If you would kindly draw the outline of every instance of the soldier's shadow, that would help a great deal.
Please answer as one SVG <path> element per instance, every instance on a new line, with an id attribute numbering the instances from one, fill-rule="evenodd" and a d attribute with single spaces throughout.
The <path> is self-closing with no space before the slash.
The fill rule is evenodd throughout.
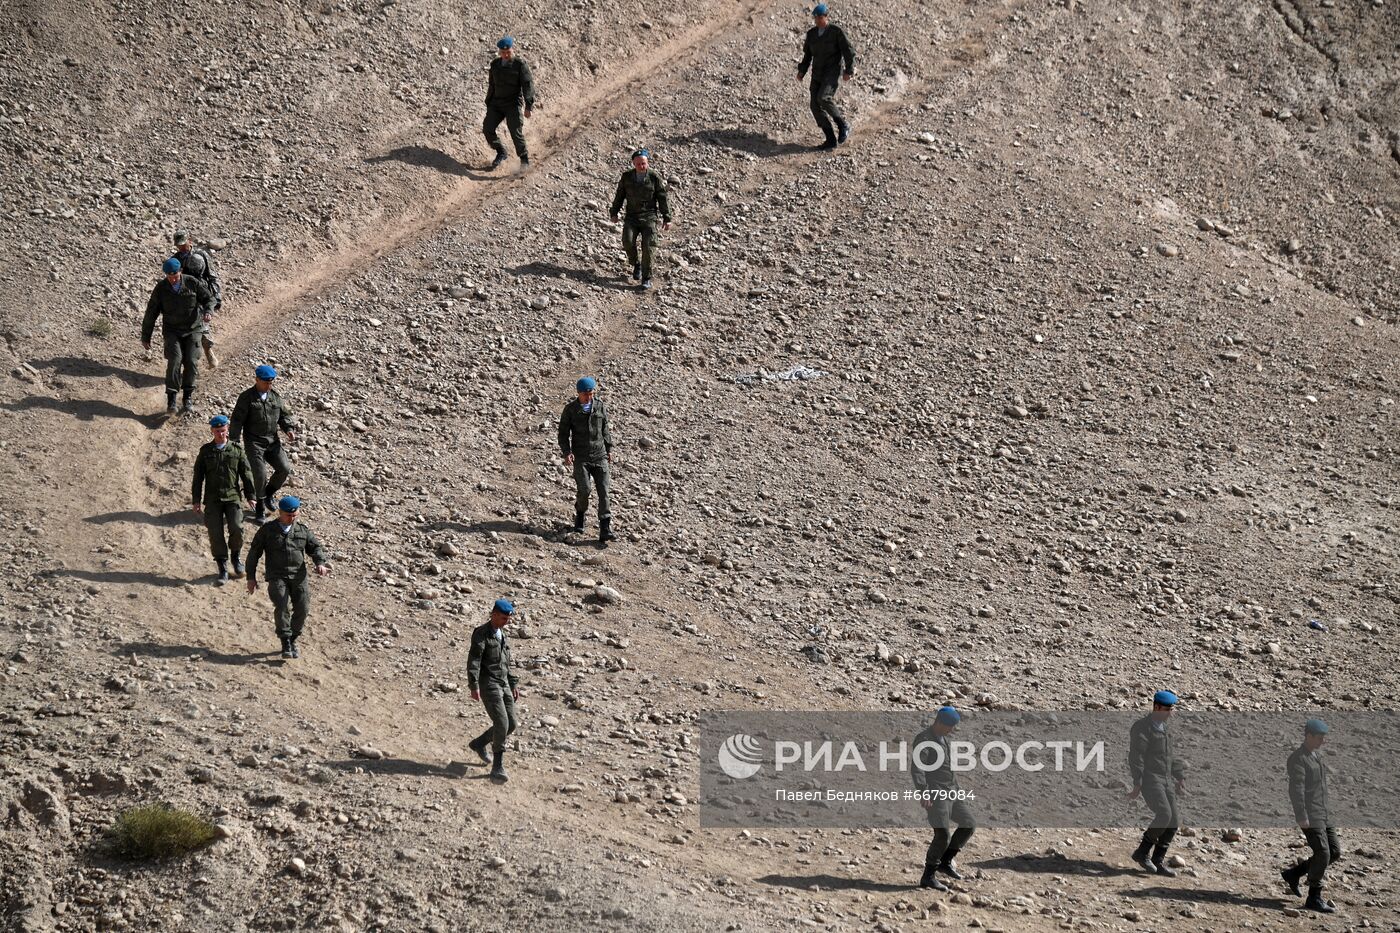
<path id="1" fill-rule="evenodd" d="M 1265 910 L 1282 910 L 1289 906 L 1297 906 L 1296 901 L 1277 897 L 1250 897 L 1233 892 L 1216 889 L 1192 889 L 1161 886 L 1152 887 L 1121 892 L 1130 897 L 1175 900 L 1202 903 L 1223 904 Z"/>
<path id="2" fill-rule="evenodd" d="M 166 422 L 162 414 L 144 416 L 105 400 L 89 399 L 63 399 L 46 396 L 30 396 L 16 402 L 6 403 L 0 407 L 8 411 L 17 412 L 37 410 L 48 410 L 69 415 L 83 421 L 94 421 L 100 418 L 132 420 L 154 430 Z"/>
<path id="3" fill-rule="evenodd" d="M 352 772 L 358 769 L 371 774 L 428 777 L 461 778 L 467 776 L 467 767 L 464 763 L 453 761 L 444 766 L 420 762 L 414 760 L 388 757 L 381 759 L 370 759 L 352 758 L 325 762 L 327 767 L 341 771 Z"/>
<path id="4" fill-rule="evenodd" d="M 736 129 L 705 129 L 683 136 L 672 136 L 665 141 L 673 145 L 708 144 L 739 150 L 761 158 L 770 158 L 812 152 L 812 146 L 774 140 L 766 134 L 752 131 Z"/>
<path id="5" fill-rule="evenodd" d="M 97 583 L 120 584 L 140 584 L 168 588 L 175 588 L 190 585 L 193 581 L 170 577 L 148 572 L 132 571 L 96 571 L 62 568 L 40 572 L 37 576 L 43 578 L 69 577 Z"/>
<path id="6" fill-rule="evenodd" d="M 138 523 L 160 527 L 175 527 L 200 523 L 199 516 L 191 510 L 160 514 L 155 514 L 139 511 L 130 510 L 126 511 L 104 513 L 87 517 L 83 521 L 87 523 L 102 525 L 120 522 Z"/>
<path id="7" fill-rule="evenodd" d="M 508 175 L 492 175 L 484 173 L 479 167 L 468 166 L 447 153 L 432 147 L 412 145 L 399 147 L 377 156 L 366 157 L 364 161 L 370 164 L 379 164 L 390 161 L 394 161 L 413 166 L 429 168 L 444 174 L 468 178 L 478 181 L 487 181 L 500 180 Z"/>
<path id="8" fill-rule="evenodd" d="M 134 388 L 151 388 L 163 384 L 163 378 L 158 375 L 140 372 L 115 366 L 95 360 L 77 357 L 56 357 L 34 363 L 35 368 L 43 370 L 52 369 L 60 375 L 102 378 L 107 377 L 119 379 Z"/>
<path id="9" fill-rule="evenodd" d="M 578 282 L 587 285 L 617 291 L 631 291 L 633 287 L 631 283 L 620 276 L 605 276 L 589 269 L 575 269 L 544 261 L 535 261 L 518 266 L 508 271 L 515 276 L 532 276 Z"/>
<path id="10" fill-rule="evenodd" d="M 494 519 L 478 521 L 468 524 L 452 521 L 439 521 L 428 524 L 427 529 L 433 531 L 453 531 L 473 535 L 484 535 L 491 532 L 536 537 L 542 535 L 542 530 L 534 526 L 508 519 Z"/>
<path id="11" fill-rule="evenodd" d="M 759 883 L 801 890 L 809 890 L 816 887 L 826 890 L 852 890 L 881 893 L 905 892 L 919 887 L 915 884 L 898 884 L 826 874 L 798 875 L 786 875 L 770 874 L 756 879 Z"/>
<path id="12" fill-rule="evenodd" d="M 988 859 L 975 863 L 976 868 L 1003 870 L 1015 872 L 1081 875 L 1095 877 L 1114 877 L 1143 873 L 1138 869 L 1122 868 L 1100 860 L 1093 860 L 1069 858 L 1061 855 L 1025 855 Z"/>
<path id="13" fill-rule="evenodd" d="M 173 645 L 151 642 L 129 642 L 113 650 L 113 654 L 122 657 L 136 656 L 159 658 L 187 658 L 198 656 L 201 661 L 222 665 L 241 665 L 256 664 L 270 657 L 279 656 L 279 651 L 268 651 L 245 654 L 232 654 L 220 652 L 206 647 L 179 644 Z"/>

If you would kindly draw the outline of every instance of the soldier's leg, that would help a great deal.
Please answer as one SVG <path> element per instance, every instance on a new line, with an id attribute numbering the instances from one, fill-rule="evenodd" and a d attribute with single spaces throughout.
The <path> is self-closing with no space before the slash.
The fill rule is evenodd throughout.
<path id="1" fill-rule="evenodd" d="M 610 499 L 610 476 L 609 463 L 605 460 L 598 464 L 589 464 L 589 471 L 597 490 L 597 512 L 600 519 L 611 518 Z"/>
<path id="2" fill-rule="evenodd" d="M 280 489 L 289 477 L 292 471 L 289 458 L 279 439 L 265 450 L 262 457 L 266 464 L 272 468 L 271 476 L 267 479 L 265 495 L 272 496 Z"/>
<path id="3" fill-rule="evenodd" d="M 268 449 L 260 444 L 250 441 L 245 444 L 245 450 L 253 473 L 256 497 L 259 501 L 265 496 L 269 473 L 266 455 Z"/>
<path id="4" fill-rule="evenodd" d="M 521 160 L 528 160 L 528 151 L 523 129 L 523 119 L 519 105 L 506 112 L 506 121 L 516 154 Z"/>
<path id="5" fill-rule="evenodd" d="M 920 885 L 946 891 L 945 886 L 935 878 L 935 873 L 942 862 L 950 844 L 951 836 L 949 828 L 951 820 L 951 808 L 949 801 L 935 800 L 925 810 L 927 820 L 934 833 L 925 855 L 924 870 Z"/>
<path id="6" fill-rule="evenodd" d="M 823 88 L 823 91 L 819 98 L 819 104 L 823 112 L 838 129 L 846 126 L 846 121 L 836 101 L 836 95 L 839 85 L 832 84 Z"/>
<path id="7" fill-rule="evenodd" d="M 299 637 L 302 633 L 309 614 L 311 596 L 308 576 L 304 574 L 299 580 L 289 585 L 291 604 L 290 634 L 293 639 Z"/>
<path id="8" fill-rule="evenodd" d="M 589 504 L 590 492 L 590 477 L 587 465 L 575 457 L 574 468 L 574 479 L 576 486 L 575 513 L 586 513 Z"/>
<path id="9" fill-rule="evenodd" d="M 242 525 L 243 521 L 242 506 L 237 502 L 223 503 L 222 510 L 224 514 L 220 517 L 227 528 L 227 539 L 228 549 L 236 563 L 242 553 L 243 541 Z"/>
<path id="10" fill-rule="evenodd" d="M 508 691 L 503 691 L 497 686 L 482 692 L 482 700 L 492 723 L 492 749 L 495 760 L 499 760 L 505 747 L 506 740 L 512 729 L 511 714 L 507 706 L 510 696 Z"/>
<path id="11" fill-rule="evenodd" d="M 934 828 L 934 835 L 926 851 L 925 864 L 925 872 L 932 872 L 943 862 L 943 858 L 949 847 L 951 835 L 946 827 Z"/>
<path id="12" fill-rule="evenodd" d="M 183 399 L 189 402 L 197 385 L 201 352 L 199 341 L 199 334 L 191 334 L 181 338 L 183 370 L 181 380 Z"/>
<path id="13" fill-rule="evenodd" d="M 172 397 L 180 391 L 181 385 L 182 359 L 182 351 L 180 341 L 172 336 L 165 336 L 163 340 L 164 357 L 166 361 L 165 384 L 167 395 Z"/>
<path id="14" fill-rule="evenodd" d="M 1331 861 L 1331 853 L 1328 835 L 1325 829 L 1315 828 L 1304 829 L 1305 837 L 1312 851 L 1308 866 L 1307 879 L 1310 887 L 1320 887 L 1324 877 L 1326 869 Z"/>
<path id="15" fill-rule="evenodd" d="M 500 124 L 505 117 L 504 113 L 493 104 L 487 103 L 483 126 L 483 133 L 488 144 L 491 148 L 499 153 L 504 154 L 504 148 L 499 139 L 497 131 Z"/>
<path id="16" fill-rule="evenodd" d="M 205 506 L 204 513 L 204 521 L 208 534 L 212 558 L 221 563 L 229 557 L 229 550 L 225 543 L 224 524 L 224 512 L 219 503 L 210 503 Z"/>
<path id="17" fill-rule="evenodd" d="M 818 125 L 828 140 L 834 141 L 836 136 L 835 131 L 827 115 L 821 97 L 824 87 L 817 85 L 812 85 L 810 92 L 810 99 L 809 103 L 810 109 Z"/>
<path id="18" fill-rule="evenodd" d="M 204 355 L 206 361 L 211 368 L 218 368 L 218 360 L 213 350 L 214 345 L 211 332 L 206 325 L 206 330 L 202 333 L 200 342 Z"/>
<path id="19" fill-rule="evenodd" d="M 1326 832 L 1328 842 L 1329 854 L 1329 864 L 1342 860 L 1342 849 L 1336 827 L 1332 826 L 1328 826 Z"/>
<path id="20" fill-rule="evenodd" d="M 625 218 L 623 223 L 622 236 L 623 247 L 629 263 L 636 265 L 640 262 L 637 253 L 637 246 L 638 226 L 632 218 Z"/>
<path id="21" fill-rule="evenodd" d="M 283 640 L 292 637 L 292 617 L 291 598 L 288 581 L 278 580 L 268 580 L 266 584 L 269 598 L 274 607 L 274 619 L 276 635 Z"/>
<path id="22" fill-rule="evenodd" d="M 655 224 L 651 222 L 646 222 L 639 227 L 638 238 L 640 242 L 640 254 L 641 274 L 644 281 L 652 277 L 653 260 L 657 238 Z"/>
<path id="23" fill-rule="evenodd" d="M 959 800 L 953 802 L 951 820 L 959 827 L 953 833 L 943 857 L 945 862 L 951 862 L 955 855 L 964 847 L 975 831 L 977 825 L 975 816 L 969 805 L 964 801 Z"/>

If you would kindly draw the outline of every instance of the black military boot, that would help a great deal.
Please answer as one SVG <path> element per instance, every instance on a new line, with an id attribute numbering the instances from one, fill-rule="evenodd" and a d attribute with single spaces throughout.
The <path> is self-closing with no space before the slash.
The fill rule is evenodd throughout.
<path id="1" fill-rule="evenodd" d="M 837 130 L 837 141 L 838 145 L 847 142 L 849 135 L 849 124 L 843 122 L 838 125 Z"/>
<path id="2" fill-rule="evenodd" d="M 836 136 L 832 132 L 828 131 L 824 142 L 816 148 L 820 151 L 830 151 L 835 149 L 838 144 Z"/>
<path id="3" fill-rule="evenodd" d="M 491 780 L 500 783 L 508 782 L 508 776 L 503 766 L 504 752 L 504 748 L 501 752 L 494 755 L 493 766 L 489 776 Z"/>
<path id="4" fill-rule="evenodd" d="M 231 575 L 233 579 L 243 579 L 245 576 L 245 568 L 239 556 L 232 557 L 233 570 Z"/>
<path id="5" fill-rule="evenodd" d="M 1305 862 L 1288 869 L 1282 870 L 1281 875 L 1285 883 L 1293 895 L 1301 897 L 1302 893 L 1300 883 L 1305 871 Z"/>
<path id="6" fill-rule="evenodd" d="M 954 862 L 954 859 L 959 850 L 954 849 L 950 849 L 945 852 L 939 865 L 937 866 L 937 870 L 957 880 L 963 880 L 965 876 L 959 872 Z"/>
<path id="7" fill-rule="evenodd" d="M 492 764 L 492 758 L 487 750 L 487 746 L 492 736 L 492 730 L 489 729 L 475 739 L 468 743 L 468 748 L 476 754 L 481 759 L 483 763 Z"/>
<path id="8" fill-rule="evenodd" d="M 615 538 L 611 530 L 611 517 L 599 518 L 600 529 L 599 538 L 599 544 L 605 544 Z"/>
<path id="9" fill-rule="evenodd" d="M 576 510 L 573 531 L 580 534 L 585 531 L 586 510 Z"/>
<path id="10" fill-rule="evenodd" d="M 1177 873 L 1165 864 L 1165 860 L 1168 847 L 1164 845 L 1159 845 L 1154 849 L 1151 861 L 1156 873 L 1162 876 L 1169 877 L 1175 877 Z"/>
<path id="11" fill-rule="evenodd" d="M 167 416 L 174 416 L 177 412 L 176 397 L 176 393 L 172 391 L 166 391 L 167 403 L 166 412 Z"/>
<path id="12" fill-rule="evenodd" d="M 277 511 L 277 505 L 275 501 L 273 492 L 269 491 L 263 497 L 258 504 L 264 515 L 270 515 Z"/>
<path id="13" fill-rule="evenodd" d="M 287 637 L 280 637 L 281 647 L 281 658 L 284 660 L 289 660 L 293 658 L 293 654 L 291 644 L 291 639 Z"/>
<path id="14" fill-rule="evenodd" d="M 639 287 L 640 290 L 645 291 L 650 290 L 653 286 L 653 285 L 650 273 L 646 273 Z"/>
<path id="15" fill-rule="evenodd" d="M 921 888 L 939 891 L 945 891 L 949 890 L 946 884 L 936 877 L 937 864 L 926 863 L 919 885 Z"/>
<path id="16" fill-rule="evenodd" d="M 1131 857 L 1133 861 L 1146 871 L 1155 874 L 1157 870 L 1148 857 L 1152 848 L 1153 840 L 1151 836 L 1145 833 L 1138 847 L 1134 851 Z"/>
<path id="17" fill-rule="evenodd" d="M 266 520 L 266 511 L 265 506 L 262 500 L 258 500 L 256 504 L 255 511 L 252 520 L 254 524 L 262 525 Z"/>
<path id="18" fill-rule="evenodd" d="M 520 155 L 520 166 L 522 170 L 528 168 L 530 164 L 530 160 L 528 155 Z"/>
<path id="19" fill-rule="evenodd" d="M 1307 909 L 1322 913 L 1332 913 L 1336 912 L 1335 906 L 1322 897 L 1322 885 L 1310 885 L 1309 892 L 1304 907 Z"/>
<path id="20" fill-rule="evenodd" d="M 494 158 L 490 166 L 490 170 L 493 170 L 497 168 L 505 162 L 507 158 L 507 152 L 503 149 L 498 149 Z"/>
<path id="21" fill-rule="evenodd" d="M 293 659 L 299 659 L 300 655 L 296 636 L 292 636 L 288 641 L 288 645 L 290 652 L 290 657 Z"/>
<path id="22" fill-rule="evenodd" d="M 217 577 L 215 582 L 217 586 L 224 586 L 229 580 L 229 576 L 226 559 L 218 559 L 216 561 L 218 572 Z"/>
<path id="23" fill-rule="evenodd" d="M 635 281 L 641 281 L 641 267 L 640 263 L 634 263 L 632 267 L 632 279 Z"/>
<path id="24" fill-rule="evenodd" d="M 182 402 L 179 411 L 180 415 L 194 415 L 194 409 L 192 399 L 192 391 L 186 389 L 183 394 Z"/>

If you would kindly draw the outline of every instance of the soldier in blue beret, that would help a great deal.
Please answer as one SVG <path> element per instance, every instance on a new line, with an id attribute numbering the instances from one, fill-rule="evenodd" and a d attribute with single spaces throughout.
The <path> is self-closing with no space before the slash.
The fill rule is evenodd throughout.
<path id="1" fill-rule="evenodd" d="M 222 586 L 229 581 L 228 559 L 232 555 L 234 579 L 243 578 L 244 570 L 241 559 L 243 517 L 241 500 L 252 506 L 254 497 L 254 481 L 248 460 L 241 446 L 229 439 L 229 419 L 220 413 L 209 420 L 212 441 L 202 446 L 195 459 L 191 495 L 192 509 L 203 516 L 208 533 L 212 555 L 217 567 L 216 585 Z"/>
<path id="2" fill-rule="evenodd" d="M 500 122 L 505 121 L 522 169 L 529 167 L 529 155 L 521 118 L 530 119 L 535 105 L 535 93 L 531 69 L 526 62 L 515 54 L 515 42 L 511 36 L 505 36 L 497 42 L 498 55 L 489 66 L 485 116 L 483 123 L 483 135 L 496 154 L 490 168 L 494 170 L 506 160 L 507 153 L 497 134 Z M 521 108 L 522 98 L 524 103 L 523 115 Z"/>
<path id="3" fill-rule="evenodd" d="M 280 641 L 284 660 L 300 658 L 297 640 L 303 632 L 310 608 L 310 593 L 306 560 L 309 555 L 317 575 L 327 575 L 332 571 L 327 554 L 318 539 L 305 524 L 297 522 L 302 502 L 296 496 L 283 496 L 277 504 L 277 520 L 265 523 L 254 536 L 247 558 L 247 589 L 249 594 L 256 593 L 258 563 L 266 555 L 265 573 L 270 600 L 273 604 L 275 629 Z"/>
<path id="4" fill-rule="evenodd" d="M 1339 836 L 1328 809 L 1327 767 L 1319 754 L 1329 732 L 1328 724 L 1320 719 L 1310 719 L 1305 724 L 1302 744 L 1291 753 L 1287 761 L 1290 800 L 1296 820 L 1311 850 L 1311 856 L 1281 873 L 1294 896 L 1301 896 L 1300 883 L 1305 874 L 1310 885 L 1304 908 L 1322 913 L 1333 913 L 1337 908 L 1323 897 L 1323 879 L 1328 866 L 1342 858 Z"/>
<path id="5" fill-rule="evenodd" d="M 576 488 L 574 533 L 583 534 L 590 495 L 590 485 L 596 485 L 598 499 L 599 543 L 605 545 L 614 538 L 611 528 L 610 489 L 610 463 L 613 444 L 607 411 L 602 400 L 596 397 L 597 382 L 593 377 L 584 376 L 576 382 L 577 398 L 569 401 L 561 414 L 558 426 L 558 442 L 565 466 L 572 468 Z"/>
<path id="6" fill-rule="evenodd" d="M 179 412 L 184 415 L 193 415 L 192 397 L 198 380 L 199 343 L 213 315 L 215 300 L 213 293 L 203 281 L 183 272 L 179 258 L 170 257 L 162 263 L 163 278 L 152 289 L 142 324 L 141 341 L 144 348 L 150 350 L 157 318 L 161 322 L 164 357 L 166 361 L 165 382 L 168 416 L 176 414 L 176 394 L 184 393 Z"/>
<path id="7" fill-rule="evenodd" d="M 848 139 L 849 126 L 834 100 L 841 81 L 849 81 L 854 73 L 854 53 L 851 43 L 842 29 L 830 23 L 827 4 L 818 4 L 812 11 L 814 26 L 808 30 L 804 41 L 803 57 L 798 67 L 797 78 L 800 83 L 811 67 L 810 109 L 826 139 L 818 148 L 829 151 Z"/>
<path id="8" fill-rule="evenodd" d="M 472 631 L 467 673 L 472 699 L 482 701 L 492 722 L 491 727 L 469 743 L 468 747 L 484 761 L 492 764 L 491 779 L 500 783 L 509 780 L 503 765 L 506 739 L 517 727 L 515 701 L 519 699 L 518 678 L 512 669 L 509 643 L 504 630 L 516 611 L 512 603 L 504 598 L 494 602 L 487 621 Z M 485 751 L 488 741 L 492 746 L 491 756 Z"/>
<path id="9" fill-rule="evenodd" d="M 272 386 L 279 373 L 268 363 L 255 367 L 255 384 L 241 393 L 234 406 L 230 427 L 231 438 L 246 445 L 257 488 L 256 511 L 252 520 L 259 525 L 274 511 L 273 498 L 292 473 L 290 460 L 282 445 L 278 432 L 285 432 L 289 441 L 296 440 L 295 417 L 289 405 Z"/>
<path id="10" fill-rule="evenodd" d="M 1184 787 L 1185 762 L 1175 755 L 1168 723 L 1179 698 L 1170 690 L 1160 690 L 1154 695 L 1152 712 L 1136 721 L 1130 729 L 1128 762 L 1133 784 L 1128 800 L 1141 796 L 1153 812 L 1153 819 L 1132 856 L 1134 862 L 1151 874 L 1173 877 L 1177 874 L 1164 863 L 1169 847 L 1180 825 L 1177 795 Z"/>
<path id="11" fill-rule="evenodd" d="M 965 876 L 957 869 L 954 859 L 975 832 L 976 821 L 969 802 L 971 798 L 960 789 L 956 774 L 951 767 L 949 737 L 960 723 L 961 715 L 954 706 L 944 706 L 937 711 L 933 723 L 918 734 L 914 741 L 912 774 L 915 787 L 934 835 L 927 849 L 920 887 L 943 891 L 949 890 L 936 874 L 940 872 L 961 881 Z M 958 829 L 949 832 L 953 824 Z"/>

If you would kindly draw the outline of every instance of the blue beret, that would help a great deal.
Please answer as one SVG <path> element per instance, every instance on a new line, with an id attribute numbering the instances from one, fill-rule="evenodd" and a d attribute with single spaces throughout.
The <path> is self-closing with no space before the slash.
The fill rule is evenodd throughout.
<path id="1" fill-rule="evenodd" d="M 513 614 L 515 610 L 513 604 L 509 601 L 505 599 L 497 599 L 493 605 L 493 611 L 498 611 L 507 615 Z"/>
<path id="2" fill-rule="evenodd" d="M 514 44 L 513 38 L 509 36 L 506 36 L 497 41 L 497 47 L 500 49 L 506 49 L 513 48 Z"/>
<path id="3" fill-rule="evenodd" d="M 278 502 L 278 509 L 285 512 L 293 512 L 298 511 L 302 503 L 298 497 L 289 495 L 281 498 Z"/>
<path id="4" fill-rule="evenodd" d="M 595 390 L 597 384 L 595 379 L 591 377 L 586 376 L 579 379 L 576 384 L 576 390 L 579 392 L 590 392 Z"/>
<path id="5" fill-rule="evenodd" d="M 221 414 L 215 416 L 210 419 L 209 424 L 212 427 L 222 427 L 226 426 L 231 422 L 227 416 Z"/>
<path id="6" fill-rule="evenodd" d="M 1154 703 L 1169 706 L 1175 706 L 1178 702 L 1178 698 L 1171 690 L 1161 690 L 1154 694 Z"/>
<path id="7" fill-rule="evenodd" d="M 182 265 L 180 260 L 175 257 L 171 257 L 163 261 L 162 270 L 165 275 L 168 275 L 182 271 Z"/>
<path id="8" fill-rule="evenodd" d="M 255 375 L 258 379 L 267 380 L 272 380 L 276 378 L 277 372 L 275 368 L 270 365 L 264 364 L 255 368 Z"/>
<path id="9" fill-rule="evenodd" d="M 957 709 L 951 706 L 944 706 L 938 712 L 936 716 L 936 722 L 946 725 L 955 726 L 960 722 L 961 716 Z"/>
<path id="10" fill-rule="evenodd" d="M 631 157 L 634 159 L 640 157 L 649 158 L 650 154 L 649 149 L 643 147 L 634 151 Z"/>
<path id="11" fill-rule="evenodd" d="M 813 16 L 824 16 L 828 15 L 828 9 L 826 4 L 822 3 L 815 6 L 812 11 Z"/>
<path id="12" fill-rule="evenodd" d="M 1308 720 L 1305 724 L 1305 732 L 1318 735 L 1327 735 L 1330 729 L 1324 720 L 1314 718 Z"/>

